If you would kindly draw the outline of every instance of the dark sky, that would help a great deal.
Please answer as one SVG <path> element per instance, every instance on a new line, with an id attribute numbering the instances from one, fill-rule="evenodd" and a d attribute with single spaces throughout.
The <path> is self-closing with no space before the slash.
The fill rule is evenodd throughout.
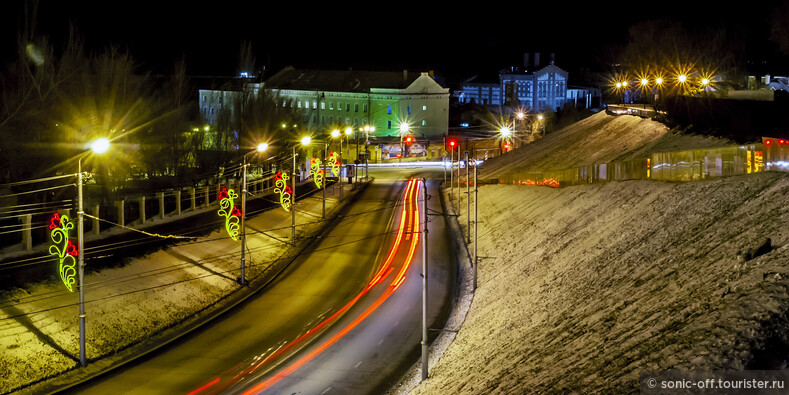
<path id="1" fill-rule="evenodd" d="M 690 25 L 725 22 L 735 28 L 747 26 L 755 37 L 765 35 L 765 19 L 773 3 L 760 0 L 737 6 L 722 6 L 720 2 L 635 3 L 594 2 L 579 6 L 574 2 L 493 2 L 477 1 L 470 4 L 462 2 L 369 2 L 328 1 L 319 6 L 304 1 L 208 2 L 184 2 L 181 6 L 165 1 L 111 2 L 40 1 L 36 31 L 48 36 L 57 49 L 65 40 L 70 22 L 74 24 L 90 49 L 99 51 L 111 44 L 127 48 L 143 69 L 168 73 L 177 59 L 185 57 L 189 75 L 232 75 L 236 73 L 241 42 L 251 41 L 258 65 L 267 65 L 270 73 L 288 65 L 304 68 L 391 70 L 434 70 L 439 74 L 462 77 L 481 71 L 495 71 L 508 65 L 521 63 L 525 52 L 556 53 L 558 65 L 571 70 L 580 66 L 594 67 L 598 55 L 611 44 L 626 42 L 628 26 L 640 20 L 669 16 Z M 3 2 L 1 12 L 3 60 L 14 58 L 17 32 L 23 17 L 24 1 Z"/>

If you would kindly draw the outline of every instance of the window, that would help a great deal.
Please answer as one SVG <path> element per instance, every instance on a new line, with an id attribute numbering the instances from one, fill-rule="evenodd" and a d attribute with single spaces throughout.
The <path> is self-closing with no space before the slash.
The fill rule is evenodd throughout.
<path id="1" fill-rule="evenodd" d="M 367 104 L 363 104 L 363 112 L 365 112 L 366 114 L 367 110 Z"/>
<path id="2" fill-rule="evenodd" d="M 333 102 L 329 102 L 329 110 L 334 110 L 334 107 Z"/>
<path id="3" fill-rule="evenodd" d="M 410 115 L 411 113 L 411 107 L 409 106 L 407 106 L 407 114 Z"/>
<path id="4" fill-rule="evenodd" d="M 387 114 L 391 115 L 392 113 L 392 106 L 390 105 L 388 106 L 387 107 Z"/>
<path id="5" fill-rule="evenodd" d="M 324 110 L 325 110 L 326 106 L 325 107 L 325 102 L 321 102 L 321 109 Z"/>
<path id="6" fill-rule="evenodd" d="M 350 103 L 346 103 L 346 112 L 350 112 Z"/>
<path id="7" fill-rule="evenodd" d="M 423 105 L 422 108 L 423 111 L 426 111 L 427 110 L 427 106 L 425 105 Z"/>
<path id="8" fill-rule="evenodd" d="M 392 129 L 392 122 L 393 121 L 389 120 L 387 122 L 387 127 L 388 129 Z"/>
<path id="9" fill-rule="evenodd" d="M 427 122 L 426 120 L 422 120 L 422 126 L 427 126 Z"/>
<path id="10" fill-rule="evenodd" d="M 358 104 L 354 104 L 354 112 L 359 112 L 359 108 Z"/>
<path id="11" fill-rule="evenodd" d="M 313 101 L 313 109 L 317 109 L 317 102 L 315 101 Z"/>

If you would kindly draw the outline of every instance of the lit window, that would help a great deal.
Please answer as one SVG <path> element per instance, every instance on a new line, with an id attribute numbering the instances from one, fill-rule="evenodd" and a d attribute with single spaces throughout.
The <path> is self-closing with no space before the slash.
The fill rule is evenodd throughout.
<path id="1" fill-rule="evenodd" d="M 321 109 L 324 110 L 325 110 L 325 102 L 321 102 Z"/>
<path id="2" fill-rule="evenodd" d="M 391 116 L 392 112 L 392 106 L 390 105 L 388 106 L 387 107 L 387 114 L 390 114 Z"/>
<path id="3" fill-rule="evenodd" d="M 427 122 L 426 120 L 422 120 L 422 126 L 427 126 Z"/>
<path id="4" fill-rule="evenodd" d="M 422 110 L 425 111 L 427 110 L 427 106 L 425 105 L 423 105 Z"/>
<path id="5" fill-rule="evenodd" d="M 407 106 L 407 114 L 411 115 L 409 114 L 411 114 L 411 107 L 409 106 Z"/>

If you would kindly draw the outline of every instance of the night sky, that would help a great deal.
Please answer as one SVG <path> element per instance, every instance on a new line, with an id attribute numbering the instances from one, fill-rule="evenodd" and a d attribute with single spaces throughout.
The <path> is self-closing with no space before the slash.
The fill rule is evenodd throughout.
<path id="1" fill-rule="evenodd" d="M 760 0 L 737 6 L 723 6 L 721 2 L 696 3 L 690 6 L 685 3 L 621 3 L 622 9 L 614 9 L 615 3 L 593 3 L 579 6 L 568 2 L 498 2 L 423 4 L 419 2 L 408 2 L 381 8 L 382 2 L 349 3 L 328 1 L 317 7 L 310 2 L 253 2 L 247 6 L 241 2 L 187 3 L 180 6 L 144 1 L 118 3 L 43 1 L 39 4 L 37 31 L 48 36 L 57 50 L 67 38 L 69 22 L 74 23 L 89 49 L 97 52 L 109 45 L 127 48 L 143 69 L 157 73 L 169 73 L 177 59 L 185 57 L 189 75 L 236 75 L 241 42 L 251 41 L 258 66 L 266 66 L 268 75 L 288 65 L 300 68 L 387 70 L 431 70 L 451 78 L 465 78 L 479 72 L 494 72 L 509 65 L 521 65 L 526 52 L 556 53 L 557 65 L 571 71 L 579 67 L 595 68 L 600 55 L 616 44 L 626 43 L 628 36 L 628 27 L 637 21 L 668 16 L 689 25 L 723 24 L 733 29 L 746 29 L 751 40 L 766 42 L 766 18 L 774 3 Z M 2 4 L 2 41 L 3 61 L 13 59 L 18 28 L 23 17 L 24 1 L 11 1 Z"/>

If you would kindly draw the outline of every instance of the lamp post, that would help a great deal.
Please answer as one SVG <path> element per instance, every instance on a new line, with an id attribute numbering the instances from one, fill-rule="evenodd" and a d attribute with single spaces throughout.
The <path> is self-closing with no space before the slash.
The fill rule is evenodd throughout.
<path id="1" fill-rule="evenodd" d="M 245 274 L 245 253 L 246 247 L 245 226 L 246 206 L 247 184 L 247 157 L 251 154 L 265 152 L 268 148 L 268 143 L 259 143 L 255 150 L 249 152 L 243 156 L 243 162 L 241 206 L 241 261 L 240 259 L 241 273 L 239 279 L 240 286 L 246 285 Z"/>
<path id="2" fill-rule="evenodd" d="M 375 131 L 375 126 L 365 125 L 362 129 L 365 133 L 365 180 L 369 180 L 369 143 L 370 143 L 369 139 L 369 135 Z"/>
<path id="3" fill-rule="evenodd" d="M 296 192 L 296 180 L 297 176 L 296 159 L 296 147 L 295 143 L 292 149 L 293 151 L 292 155 L 293 159 L 293 166 L 292 189 L 292 205 L 291 209 L 292 219 L 292 245 L 295 246 L 295 239 L 296 241 L 295 230 L 296 223 L 295 216 Z M 301 139 L 301 146 L 308 146 L 311 142 L 311 138 L 308 136 L 306 136 Z"/>
<path id="4" fill-rule="evenodd" d="M 79 319 L 80 341 L 80 363 L 82 367 L 86 367 L 86 323 L 85 325 L 86 316 L 84 306 L 84 238 L 83 219 L 84 215 L 83 204 L 83 193 L 82 189 L 83 181 L 83 175 L 81 165 L 82 155 L 78 160 L 78 172 L 77 176 L 78 180 L 78 249 L 79 300 Z M 90 148 L 94 152 L 100 154 L 105 152 L 109 149 L 110 143 L 108 139 L 104 138 L 100 138 L 91 143 Z"/>
<path id="5" fill-rule="evenodd" d="M 328 142 L 324 142 L 324 152 L 322 164 L 324 173 L 323 174 L 323 180 L 321 184 L 322 194 L 322 219 L 325 219 L 326 209 L 325 205 L 326 199 L 326 163 L 328 155 Z"/>
<path id="6" fill-rule="evenodd" d="M 340 162 L 343 156 L 342 145 L 342 141 L 343 137 L 339 130 L 335 128 L 331 134 L 332 138 L 339 138 L 340 147 L 339 154 Z M 341 161 L 339 169 L 337 176 L 338 177 L 339 195 L 339 201 L 342 202 L 343 198 L 343 191 L 342 180 L 341 171 L 342 173 Z M 352 130 L 348 127 L 345 131 L 346 136 L 351 134 Z"/>
<path id="7" fill-rule="evenodd" d="M 424 191 L 423 200 L 424 222 L 424 236 L 422 242 L 423 253 L 422 282 L 423 287 L 422 291 L 422 340 L 421 344 L 422 360 L 422 382 L 428 378 L 428 341 L 427 318 L 428 278 L 428 211 L 427 202 L 428 198 L 427 189 L 426 178 L 422 179 Z"/>
<path id="8" fill-rule="evenodd" d="M 401 164 L 402 160 L 402 156 L 403 157 L 405 153 L 404 152 L 403 140 L 404 136 L 405 135 L 409 132 L 410 128 L 409 124 L 404 122 L 399 125 L 400 148 L 400 155 L 398 159 Z"/>

